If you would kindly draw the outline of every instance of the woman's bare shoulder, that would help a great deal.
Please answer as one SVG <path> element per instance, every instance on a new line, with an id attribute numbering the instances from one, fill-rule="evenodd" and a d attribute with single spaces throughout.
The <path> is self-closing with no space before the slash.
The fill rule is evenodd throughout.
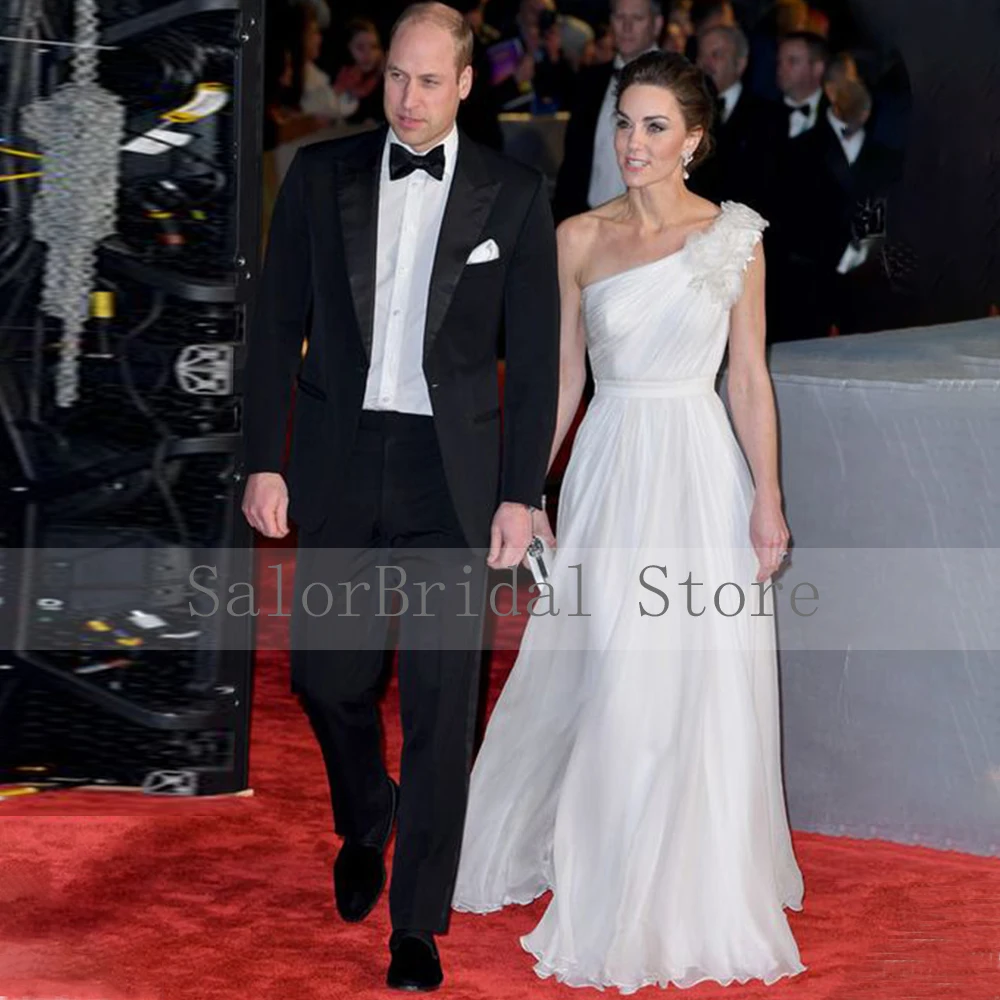
<path id="1" fill-rule="evenodd" d="M 557 240 L 560 251 L 571 256 L 577 260 L 586 255 L 600 243 L 603 234 L 614 218 L 618 208 L 616 199 L 591 210 L 565 219 L 557 228 Z"/>

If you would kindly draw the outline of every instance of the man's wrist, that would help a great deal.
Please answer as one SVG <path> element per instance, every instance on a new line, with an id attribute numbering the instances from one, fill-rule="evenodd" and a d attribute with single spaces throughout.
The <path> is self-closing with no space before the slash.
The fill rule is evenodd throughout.
<path id="1" fill-rule="evenodd" d="M 513 504 L 523 507 L 531 514 L 533 514 L 537 511 L 544 511 L 546 502 L 543 494 L 536 503 L 512 500 L 504 501 Z"/>

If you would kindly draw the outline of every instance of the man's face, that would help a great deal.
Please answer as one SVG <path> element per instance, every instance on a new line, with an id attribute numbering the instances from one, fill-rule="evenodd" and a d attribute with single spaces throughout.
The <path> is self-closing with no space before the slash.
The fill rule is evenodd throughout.
<path id="1" fill-rule="evenodd" d="M 697 64 L 712 79 L 720 95 L 740 79 L 746 67 L 746 59 L 737 59 L 735 43 L 721 31 L 708 31 L 699 36 Z"/>
<path id="2" fill-rule="evenodd" d="M 613 5 L 611 23 L 617 50 L 624 60 L 628 61 L 649 49 L 656 43 L 662 29 L 662 16 L 654 16 L 649 0 L 617 0 Z"/>
<path id="3" fill-rule="evenodd" d="M 819 88 L 822 79 L 823 65 L 821 61 L 813 59 L 806 43 L 799 39 L 791 39 L 782 43 L 779 48 L 777 67 L 777 84 L 783 94 L 796 101 L 805 100 Z"/>
<path id="4" fill-rule="evenodd" d="M 384 108 L 388 121 L 400 139 L 421 153 L 435 145 L 450 132 L 454 124 L 460 102 L 468 95 L 472 81 L 472 67 L 465 67 L 460 74 L 457 70 L 455 45 L 449 31 L 430 23 L 413 20 L 401 26 L 392 42 L 386 63 Z"/>

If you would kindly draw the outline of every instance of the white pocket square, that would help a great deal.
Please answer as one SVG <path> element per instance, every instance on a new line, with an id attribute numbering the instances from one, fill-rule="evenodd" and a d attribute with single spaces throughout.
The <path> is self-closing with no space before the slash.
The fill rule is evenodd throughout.
<path id="1" fill-rule="evenodd" d="M 488 262 L 499 258 L 499 248 L 496 242 L 491 238 L 481 243 L 472 250 L 467 259 L 466 264 L 470 265 Z"/>

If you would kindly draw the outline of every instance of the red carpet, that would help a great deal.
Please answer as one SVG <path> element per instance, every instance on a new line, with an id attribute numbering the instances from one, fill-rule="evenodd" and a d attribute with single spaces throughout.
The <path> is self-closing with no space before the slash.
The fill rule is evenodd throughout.
<path id="1" fill-rule="evenodd" d="M 280 654 L 266 654 L 258 664 L 252 748 L 253 796 L 223 800 L 152 800 L 136 794 L 68 792 L 0 804 L 0 1000 L 318 1000 L 399 996 L 382 988 L 389 925 L 385 898 L 364 925 L 348 927 L 337 920 L 331 900 L 330 865 L 335 849 L 320 758 L 298 708 L 287 693 L 287 663 Z M 695 987 L 684 997 L 907 1000 L 996 1000 L 1000 995 L 1000 864 L 992 860 L 885 844 L 799 835 L 795 842 L 807 885 L 806 909 L 791 918 L 808 973 L 768 988 Z M 569 988 L 537 980 L 517 938 L 534 926 L 546 903 L 484 917 L 455 915 L 451 933 L 441 941 L 446 997 L 507 999 L 570 997 Z M 390 757 L 398 763 L 399 743 L 394 689 L 385 703 Z M 512 659 L 508 653 L 495 656 L 490 699 L 495 698 Z"/>

